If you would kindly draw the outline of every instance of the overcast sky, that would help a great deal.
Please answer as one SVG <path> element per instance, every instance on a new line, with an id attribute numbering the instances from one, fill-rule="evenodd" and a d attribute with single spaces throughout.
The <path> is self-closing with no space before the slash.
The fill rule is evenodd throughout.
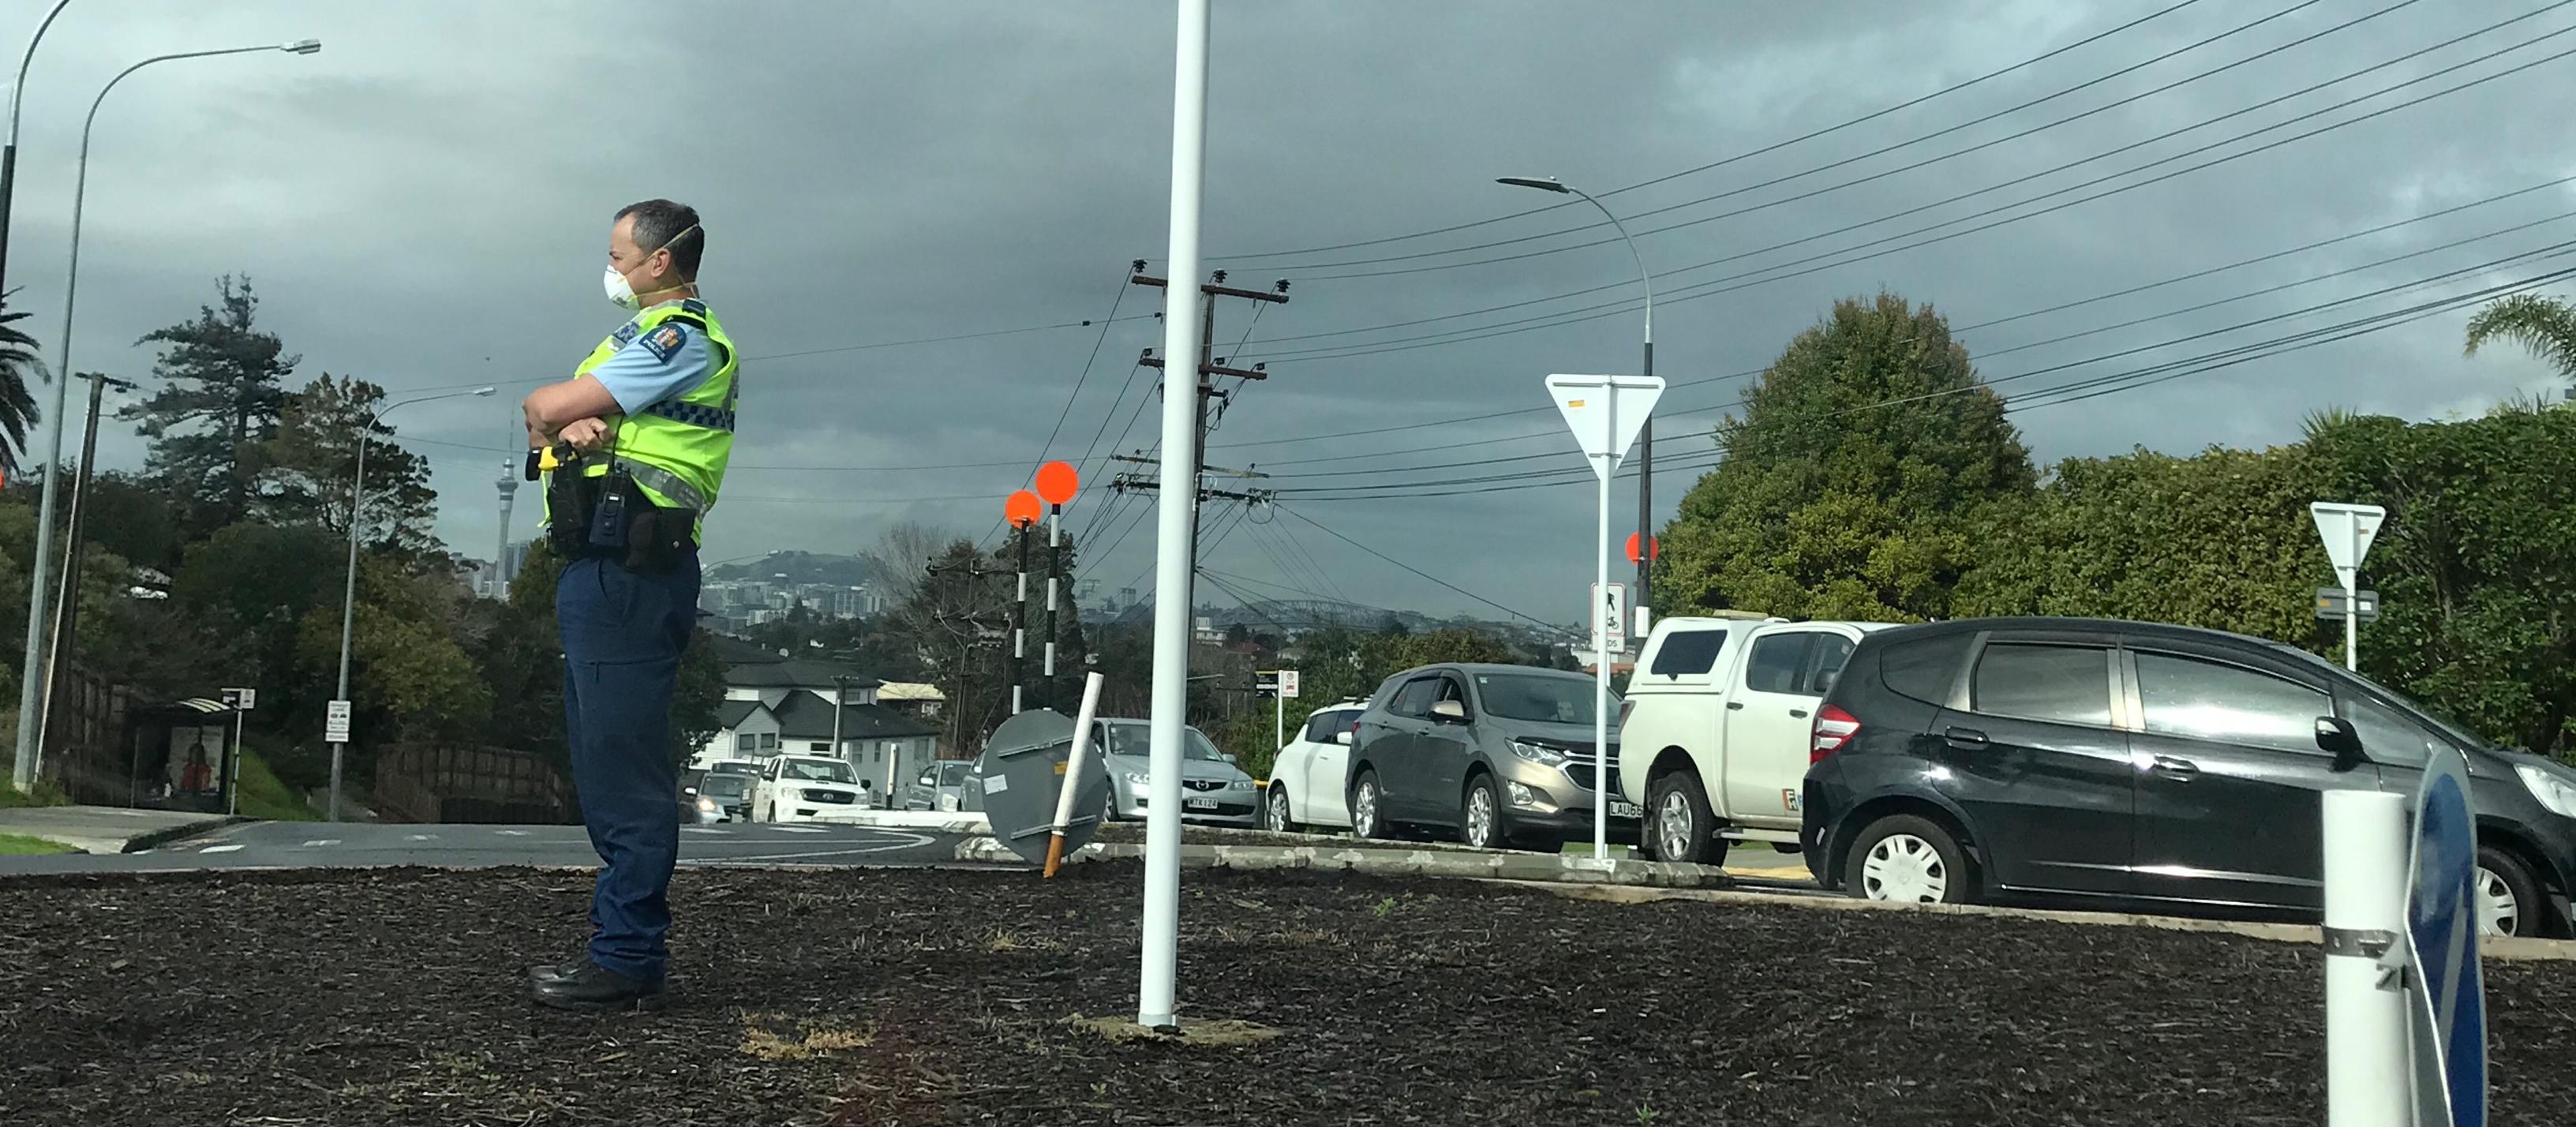
<path id="1" fill-rule="evenodd" d="M 1493 613 L 1302 522 L 1301 517 L 1514 610 L 1571 622 L 1590 578 L 1591 482 L 1539 387 L 1545 374 L 1636 369 L 1635 266 L 1617 243 L 1482 263 L 1603 239 L 1574 207 L 1417 238 L 1554 201 L 1491 183 L 1500 174 L 1560 175 L 1606 197 L 1638 235 L 1660 291 L 1657 372 L 1675 382 L 1657 417 L 1664 516 L 1714 451 L 1707 432 L 1742 384 L 1837 298 L 1888 289 L 1944 310 L 1988 378 L 2009 395 L 2277 341 L 2568 268 L 2576 194 L 2567 183 L 2479 203 L 2576 174 L 2566 107 L 2576 7 L 2536 0 L 2198 2 L 1921 104 L 1689 175 L 1675 175 L 1890 108 L 2174 7 L 2176 0 L 1806 3 L 1217 2 L 1205 244 L 1236 286 L 1291 280 L 1289 305 L 1220 307 L 1217 353 L 1271 360 L 1222 421 L 1209 461 L 1272 469 L 1284 502 L 1266 526 L 1212 513 L 1210 566 L 1246 595 L 1317 589 L 1376 606 Z M 325 51 L 168 62 L 127 78 L 102 110 L 93 142 L 75 365 L 147 377 L 146 331 L 193 315 L 225 271 L 253 277 L 265 325 L 315 374 L 358 375 L 401 393 L 495 381 L 503 395 L 408 406 L 392 421 L 435 468 L 446 540 L 487 557 L 520 395 L 571 368 L 622 316 L 597 291 L 610 213 L 657 194 L 698 206 L 710 235 L 703 284 L 747 361 L 735 462 L 704 547 L 710 562 L 783 548 L 856 552 L 899 519 L 985 536 L 1038 460 L 1149 446 L 1159 432 L 1138 350 L 1160 344 L 1160 291 L 1121 287 L 1129 261 L 1165 253 L 1173 11 L 1162 0 L 706 4 L 623 2 L 372 4 L 74 0 L 37 52 L 28 80 L 8 281 L 54 359 L 81 113 L 118 68 L 159 53 L 321 37 Z M 2520 352 L 2460 356 L 2461 309 L 2364 335 L 2013 416 L 2041 458 L 2293 441 L 2306 414 L 2329 405 L 2419 419 L 2475 412 L 2558 383 Z M 1067 518 L 1078 532 L 1110 520 L 1084 576 L 1105 588 L 1150 587 L 1151 517 L 1131 535 L 1101 471 Z M 1972 327 L 2454 209 L 2453 213 L 2096 303 Z M 2128 191 L 2115 190 L 2433 94 L 2437 98 Z M 0 21 L 0 42 L 14 55 L 44 4 L 19 2 Z M 139 466 L 142 442 L 111 422 L 102 461 Z M 1876 156 L 1866 155 L 2099 79 L 2073 93 Z M 1999 139 L 2179 82 L 2177 87 L 2012 140 Z M 1906 250 L 1907 246 L 2112 191 L 2062 209 Z M 1453 494 L 1548 470 L 1540 488 Z"/>

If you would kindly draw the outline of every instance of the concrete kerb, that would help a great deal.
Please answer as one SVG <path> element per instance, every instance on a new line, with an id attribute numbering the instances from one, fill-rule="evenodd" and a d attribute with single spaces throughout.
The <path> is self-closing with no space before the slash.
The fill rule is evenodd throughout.
<path id="1" fill-rule="evenodd" d="M 1983 916 L 2093 926 L 2130 926 L 2237 936 L 2275 942 L 2315 945 L 2321 942 L 2321 928 L 2310 925 L 1977 905 L 1888 903 L 1837 896 L 1797 895 L 1729 889 L 1730 878 L 1718 869 L 1671 863 L 1621 861 L 1606 870 L 1588 859 L 1553 855 L 1316 847 L 1183 845 L 1180 863 L 1186 868 L 1225 868 L 1246 871 L 1308 869 L 1378 875 L 1458 878 L 1541 891 L 1566 898 L 1627 905 L 1677 901 L 1725 905 L 1764 905 L 1835 911 L 1884 911 Z M 2490 937 L 2480 941 L 2485 957 L 2499 960 L 2576 962 L 2576 941 Z M 1021 863 L 1019 856 L 989 837 L 961 842 L 954 856 L 962 863 Z M 1068 861 L 1141 860 L 1144 847 L 1127 843 L 1093 843 L 1070 857 Z"/>

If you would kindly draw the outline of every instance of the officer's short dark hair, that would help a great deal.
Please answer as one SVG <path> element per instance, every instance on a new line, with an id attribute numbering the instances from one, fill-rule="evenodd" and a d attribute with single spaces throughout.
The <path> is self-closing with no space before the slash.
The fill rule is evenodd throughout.
<path id="1" fill-rule="evenodd" d="M 632 240 L 646 253 L 667 247 L 681 278 L 693 281 L 698 271 L 705 240 L 705 233 L 697 212 L 691 207 L 666 199 L 657 198 L 631 204 L 619 210 L 613 221 L 634 218 Z"/>

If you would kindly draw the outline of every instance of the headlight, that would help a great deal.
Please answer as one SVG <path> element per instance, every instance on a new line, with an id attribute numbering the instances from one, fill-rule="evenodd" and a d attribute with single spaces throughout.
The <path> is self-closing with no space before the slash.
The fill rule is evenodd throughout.
<path id="1" fill-rule="evenodd" d="M 1239 779 L 1229 783 L 1227 787 L 1228 791 L 1248 791 L 1253 789 L 1253 783 L 1248 779 Z"/>
<path id="2" fill-rule="evenodd" d="M 1544 767 L 1559 767 L 1568 762 L 1568 756 L 1562 751 L 1555 749 L 1514 740 L 1509 743 L 1511 751 L 1520 758 Z"/>
<path id="3" fill-rule="evenodd" d="M 719 807 L 712 797 L 700 797 L 697 803 L 697 808 L 702 812 L 715 812 Z"/>
<path id="4" fill-rule="evenodd" d="M 2576 818 L 2576 784 L 2557 774 L 2539 766 L 2526 764 L 2516 764 L 2516 771 L 2534 798 L 2547 809 L 2560 816 Z"/>
<path id="5" fill-rule="evenodd" d="M 1149 781 L 1146 774 L 1138 772 L 1123 772 L 1123 779 L 1132 786 L 1141 787 L 1147 786 Z"/>

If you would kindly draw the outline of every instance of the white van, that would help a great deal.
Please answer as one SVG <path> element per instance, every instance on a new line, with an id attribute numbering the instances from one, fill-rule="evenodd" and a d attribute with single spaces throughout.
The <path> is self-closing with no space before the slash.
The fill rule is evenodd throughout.
<path id="1" fill-rule="evenodd" d="M 1730 841 L 1755 841 L 1794 847 L 1800 838 L 1802 782 L 1809 766 L 1814 712 L 1860 637 L 1887 624 L 1680 617 L 1658 622 L 1647 637 L 1622 705 L 1618 777 L 1623 797 L 1644 809 L 1640 834 L 1645 852 L 1659 859 L 1721 864 Z"/>

